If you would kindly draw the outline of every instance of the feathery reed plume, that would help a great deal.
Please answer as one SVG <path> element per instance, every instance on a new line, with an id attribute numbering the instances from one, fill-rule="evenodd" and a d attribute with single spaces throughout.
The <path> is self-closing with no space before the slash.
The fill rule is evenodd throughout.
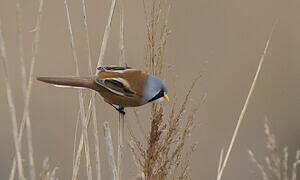
<path id="1" fill-rule="evenodd" d="M 244 116 L 246 112 L 249 102 L 254 90 L 257 80 L 263 64 L 265 56 L 267 52 L 268 46 L 269 48 L 269 43 L 271 39 L 276 25 L 278 20 L 276 18 L 276 20 L 273 25 L 270 33 L 265 46 L 264 51 L 260 59 L 258 67 L 253 80 L 250 88 L 245 102 L 241 112 L 235 129 L 229 146 L 221 169 L 218 176 L 218 180 L 221 180 L 223 172 L 225 168 L 231 152 L 238 132 Z"/>
<path id="2" fill-rule="evenodd" d="M 79 94 L 78 95 L 79 99 L 80 109 L 82 124 L 82 134 L 84 142 L 85 152 L 86 157 L 87 171 L 88 179 L 91 180 L 92 178 L 92 169 L 90 159 L 89 148 L 88 135 L 87 130 L 88 132 L 87 125 L 87 121 L 84 108 L 84 104 L 82 90 L 79 90 Z M 66 11 L 68 26 L 68 28 L 70 36 L 70 41 L 73 57 L 75 64 L 76 71 L 76 75 L 79 76 L 78 55 L 77 57 L 77 55 L 75 45 L 74 38 L 72 30 L 69 12 L 68 7 L 66 0 L 64 0 L 65 7 Z M 73 175 L 73 179 L 75 179 L 77 178 L 77 174 L 75 174 L 75 178 Z"/>
<path id="3" fill-rule="evenodd" d="M 283 148 L 283 157 L 281 158 L 276 142 L 276 140 L 275 135 L 271 133 L 268 119 L 265 116 L 264 129 L 265 127 L 266 143 L 267 152 L 266 159 L 266 163 L 269 170 L 273 175 L 268 176 L 263 166 L 256 160 L 252 151 L 250 149 L 248 152 L 250 156 L 251 161 L 256 165 L 261 172 L 263 180 L 274 179 L 275 176 L 277 180 L 286 180 L 290 179 L 288 175 L 288 147 Z M 295 160 L 292 165 L 293 167 L 291 172 L 291 176 L 290 176 L 292 180 L 296 180 L 297 170 L 297 166 L 300 162 L 300 150 L 296 151 L 296 156 Z"/>
<path id="4" fill-rule="evenodd" d="M 150 131 L 146 139 L 146 145 L 143 144 L 136 136 L 134 132 L 130 129 L 131 142 L 130 143 L 130 148 L 139 169 L 139 174 L 143 174 L 137 178 L 141 177 L 147 180 L 154 179 L 165 179 L 169 178 L 178 179 L 190 179 L 190 157 L 196 146 L 193 144 L 184 156 L 185 147 L 192 132 L 196 125 L 195 120 L 195 115 L 199 109 L 199 105 L 205 100 L 205 95 L 200 104 L 193 105 L 193 108 L 189 109 L 188 107 L 192 90 L 200 77 L 199 75 L 192 83 L 191 87 L 189 88 L 181 105 L 177 106 L 177 101 L 175 96 L 168 117 L 165 116 L 166 111 L 161 104 L 152 104 L 150 116 Z M 161 0 L 157 1 L 154 0 L 150 1 L 143 1 L 146 19 L 146 42 L 145 51 L 146 71 L 147 71 L 156 76 L 163 76 L 165 68 L 164 54 L 168 35 L 169 35 L 168 22 L 168 15 L 170 8 L 170 2 L 166 0 Z M 137 113 L 134 115 L 138 118 Z"/>
<path id="5" fill-rule="evenodd" d="M 2 30 L 2 23 L 0 19 L 0 53 L 2 61 L 2 67 L 4 75 L 4 81 L 6 88 L 8 102 L 9 108 L 11 115 L 12 124 L 13 128 L 13 134 L 15 150 L 16 155 L 17 163 L 19 178 L 21 180 L 25 179 L 23 172 L 22 158 L 20 150 L 21 149 L 20 144 L 19 142 L 18 144 L 18 130 L 16 117 L 16 113 L 15 106 L 13 100 L 11 87 L 9 78 L 8 73 L 7 60 L 5 44 L 3 37 Z"/>
<path id="6" fill-rule="evenodd" d="M 58 178 L 56 178 L 56 172 L 58 168 L 59 167 L 53 167 L 55 168 L 51 169 L 49 163 L 49 159 L 48 157 L 44 159 L 43 164 L 43 170 L 41 176 L 41 180 L 58 180 Z"/>

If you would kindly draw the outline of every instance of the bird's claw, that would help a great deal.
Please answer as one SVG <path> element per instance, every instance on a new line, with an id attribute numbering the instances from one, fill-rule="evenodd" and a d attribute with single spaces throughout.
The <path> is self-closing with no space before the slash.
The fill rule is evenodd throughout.
<path id="1" fill-rule="evenodd" d="M 123 107 L 121 110 L 121 108 L 117 108 L 117 110 L 120 114 L 125 115 L 126 114 Z"/>

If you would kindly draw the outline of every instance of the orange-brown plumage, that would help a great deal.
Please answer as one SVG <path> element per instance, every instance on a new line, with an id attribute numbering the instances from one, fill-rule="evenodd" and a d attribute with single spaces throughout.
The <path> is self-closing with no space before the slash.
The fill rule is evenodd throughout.
<path id="1" fill-rule="evenodd" d="M 104 101 L 112 105 L 117 105 L 121 108 L 128 107 L 133 107 L 142 105 L 156 100 L 162 97 L 168 100 L 167 95 L 166 97 L 167 90 L 163 82 L 157 78 L 149 75 L 140 70 L 135 69 L 131 69 L 119 67 L 114 67 L 112 68 L 102 69 L 97 75 L 88 77 L 80 76 L 82 77 L 38 77 L 37 80 L 56 85 L 62 86 L 66 86 L 88 88 L 96 91 L 103 97 Z"/>

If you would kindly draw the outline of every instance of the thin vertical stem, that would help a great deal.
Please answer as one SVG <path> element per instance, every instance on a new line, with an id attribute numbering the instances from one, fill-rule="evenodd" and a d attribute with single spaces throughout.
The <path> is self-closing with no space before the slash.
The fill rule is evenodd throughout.
<path id="1" fill-rule="evenodd" d="M 271 39 L 273 32 L 277 23 L 277 20 L 276 20 L 272 27 L 272 29 L 270 33 L 267 41 L 265 47 L 264 51 L 260 59 L 258 67 L 256 72 L 252 83 L 246 100 L 240 115 L 238 121 L 233 135 L 227 152 L 218 177 L 218 180 L 221 180 L 223 172 L 226 166 L 228 160 L 238 132 L 240 126 L 246 111 L 251 97 L 255 87 L 258 77 L 262 67 L 267 50 L 269 46 L 269 43 Z"/>
<path id="2" fill-rule="evenodd" d="M 31 62 L 29 78 L 27 86 L 25 86 L 26 90 L 26 95 L 24 98 L 25 104 L 23 113 L 23 117 L 21 123 L 19 131 L 18 142 L 21 148 L 21 144 L 23 133 L 23 131 L 25 127 L 25 123 L 26 123 L 27 131 L 27 135 L 28 151 L 29 155 L 30 171 L 31 178 L 32 180 L 36 179 L 35 174 L 35 168 L 33 156 L 32 135 L 29 111 L 29 101 L 30 99 L 33 80 L 33 75 L 36 58 L 38 52 L 40 28 L 42 19 L 43 5 L 43 0 L 39 0 L 39 6 L 36 23 L 36 26 L 32 32 L 34 33 L 34 38 L 32 44 L 32 48 L 33 54 Z M 17 163 L 13 163 L 13 165 L 11 169 L 10 178 L 8 179 L 13 179 L 14 175 L 15 165 Z M 15 161 L 15 156 L 13 161 Z M 23 78 L 25 77 L 22 74 Z"/>
<path id="3" fill-rule="evenodd" d="M 95 97 L 92 93 L 92 107 L 93 125 L 94 129 L 95 147 L 96 158 L 97 172 L 97 179 L 100 180 L 101 180 L 101 171 L 100 154 L 100 150 L 99 146 L 100 146 L 98 134 L 98 130 L 96 114 Z M 89 72 L 91 76 L 93 72 L 92 68 L 91 51 L 90 47 L 89 34 L 87 22 L 87 18 L 86 9 L 85 0 L 82 0 L 83 19 L 84 25 L 84 29 L 86 37 L 86 41 L 88 53 L 88 56 Z"/>
<path id="4" fill-rule="evenodd" d="M 87 120 L 84 118 L 86 117 L 84 109 L 84 104 L 82 90 L 79 90 L 79 95 L 78 93 L 79 100 L 81 117 L 82 121 L 82 134 L 84 142 L 85 152 L 86 157 L 87 171 L 88 179 L 91 180 L 92 180 L 92 171 L 90 157 L 89 150 L 89 146 L 87 128 Z M 68 28 L 70 36 L 70 43 L 72 51 L 73 57 L 75 63 L 76 75 L 79 76 L 78 55 L 77 57 L 74 39 L 70 18 L 68 6 L 66 0 L 64 0 L 68 24 Z"/>
<path id="5" fill-rule="evenodd" d="M 22 158 L 20 150 L 20 145 L 18 142 L 18 130 L 17 126 L 16 113 L 15 106 L 13 100 L 11 87 L 9 78 L 8 74 L 7 59 L 6 53 L 5 44 L 2 33 L 2 24 L 0 19 L 0 53 L 2 61 L 2 67 L 4 75 L 4 82 L 6 86 L 7 91 L 7 96 L 9 108 L 11 115 L 14 142 L 17 160 L 17 163 L 19 175 L 19 179 L 21 180 L 25 179 L 24 176 L 23 171 Z"/>
<path id="6" fill-rule="evenodd" d="M 120 39 L 119 46 L 120 50 L 119 59 L 119 63 L 120 65 L 124 65 L 126 64 L 125 57 L 125 53 L 124 36 L 124 6 L 122 0 L 118 0 L 119 6 L 120 22 Z"/>
<path id="7" fill-rule="evenodd" d="M 107 122 L 106 121 L 103 125 L 104 134 L 104 138 L 106 143 L 107 153 L 109 161 L 110 166 L 112 170 L 113 175 L 113 179 L 115 180 L 119 180 L 118 172 L 117 169 L 114 156 L 114 150 L 112 140 L 111 134 L 109 126 L 109 123 Z"/>
<path id="8" fill-rule="evenodd" d="M 122 176 L 122 164 L 123 160 L 124 144 L 124 115 L 120 113 L 119 114 L 119 122 L 118 127 L 119 125 L 118 132 L 119 133 L 118 140 L 118 156 L 117 167 L 119 178 L 120 180 Z M 120 19 L 120 33 L 119 52 L 120 50 L 119 57 L 119 65 L 123 66 L 126 64 L 125 61 L 125 55 L 124 36 L 124 8 L 122 0 L 118 0 L 119 11 Z"/>
<path id="9" fill-rule="evenodd" d="M 22 19 L 22 8 L 20 2 L 20 0 L 16 0 L 16 10 L 17 8 L 16 14 L 17 30 L 18 38 L 19 54 L 20 66 L 21 70 L 22 84 L 22 89 L 24 97 L 25 99 L 26 97 L 26 88 L 27 90 L 26 84 L 27 80 L 26 79 L 26 71 L 24 59 L 24 54 L 23 37 Z"/>
<path id="10" fill-rule="evenodd" d="M 103 62 L 103 60 L 107 46 L 107 42 L 110 35 L 110 32 L 112 19 L 114 12 L 116 1 L 117 0 L 112 0 L 111 6 L 108 19 L 108 22 L 107 22 L 104 34 L 101 47 L 99 56 L 98 61 L 97 67 L 98 67 L 102 66 Z M 98 70 L 97 70 L 96 74 L 100 71 Z"/>

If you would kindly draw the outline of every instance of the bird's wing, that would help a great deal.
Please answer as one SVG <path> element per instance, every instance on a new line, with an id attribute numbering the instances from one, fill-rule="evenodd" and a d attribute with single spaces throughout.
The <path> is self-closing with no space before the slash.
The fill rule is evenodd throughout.
<path id="1" fill-rule="evenodd" d="M 101 66 L 96 69 L 101 70 L 103 69 L 106 70 L 114 70 L 112 71 L 117 70 L 121 70 L 132 69 L 132 67 L 130 67 L 126 65 L 127 66 Z"/>
<path id="2" fill-rule="evenodd" d="M 97 78 L 95 81 L 97 84 L 105 88 L 115 94 L 120 95 L 126 97 L 132 97 L 137 93 L 131 89 L 126 80 L 125 80 L 121 78 Z"/>

